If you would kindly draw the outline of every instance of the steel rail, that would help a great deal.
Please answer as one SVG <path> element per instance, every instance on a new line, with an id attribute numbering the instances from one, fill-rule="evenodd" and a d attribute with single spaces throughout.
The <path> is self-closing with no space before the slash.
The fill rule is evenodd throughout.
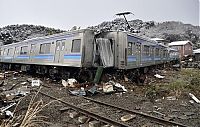
<path id="1" fill-rule="evenodd" d="M 88 115 L 88 116 L 101 121 L 105 123 L 114 125 L 122 127 L 131 127 L 131 126 L 120 122 L 115 120 L 104 117 L 97 114 L 93 113 L 81 108 L 71 104 L 63 100 L 47 94 L 43 92 L 39 91 L 38 92 L 43 95 L 44 95 L 60 102 L 64 104 L 65 104 L 71 108 L 80 112 L 86 115 Z"/>
<path id="2" fill-rule="evenodd" d="M 139 112 L 135 110 L 131 110 L 126 108 L 121 107 L 111 104 L 104 102 L 103 102 L 96 100 L 93 99 L 88 97 L 81 96 L 75 95 L 78 97 L 80 97 L 93 102 L 103 105 L 108 106 L 113 108 L 117 108 L 117 109 L 125 111 L 133 114 L 137 114 L 139 115 L 147 118 L 154 121 L 159 124 L 171 125 L 175 126 L 184 127 L 188 127 L 188 126 L 177 122 L 171 121 L 164 119 L 156 117 L 152 115 L 146 114 L 148 113 Z M 42 85 L 45 87 L 50 88 L 52 87 Z"/>
<path id="3" fill-rule="evenodd" d="M 141 116 L 146 117 L 154 121 L 158 121 L 156 122 L 161 123 L 168 125 L 172 125 L 182 127 L 189 127 L 187 126 L 177 122 L 167 120 L 153 116 L 145 113 L 136 111 L 137 110 L 132 110 L 125 108 L 120 107 L 115 105 L 104 102 L 101 102 L 97 100 L 95 100 L 91 98 L 80 96 L 78 97 L 81 97 L 87 100 L 100 104 L 115 108 L 131 113 L 140 115 Z"/>

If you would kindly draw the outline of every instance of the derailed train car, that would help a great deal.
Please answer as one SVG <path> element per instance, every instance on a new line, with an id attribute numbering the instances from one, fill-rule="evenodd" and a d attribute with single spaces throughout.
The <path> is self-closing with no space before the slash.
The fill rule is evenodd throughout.
<path id="1" fill-rule="evenodd" d="M 66 79 L 70 77 L 83 78 L 84 76 L 85 80 L 92 80 L 93 78 L 97 67 L 101 66 L 105 68 L 111 68 L 115 70 L 133 71 L 133 70 L 142 68 L 146 68 L 150 66 L 161 64 L 172 61 L 173 60 L 177 60 L 177 58 L 174 59 L 170 58 L 170 54 L 167 47 L 156 42 L 135 35 L 128 32 L 116 31 L 103 32 L 99 34 L 94 34 L 93 30 L 86 29 L 62 33 L 49 36 L 36 38 L 27 40 L 20 42 L 2 46 L 0 48 L 0 59 L 2 68 L 19 68 L 24 71 L 28 71 L 35 72 L 41 74 L 48 74 L 53 77 L 57 77 L 61 78 Z"/>

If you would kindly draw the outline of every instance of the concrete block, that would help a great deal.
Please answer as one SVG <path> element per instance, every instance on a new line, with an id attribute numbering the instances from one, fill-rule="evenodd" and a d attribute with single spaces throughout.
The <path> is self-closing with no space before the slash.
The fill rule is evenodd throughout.
<path id="1" fill-rule="evenodd" d="M 78 116 L 78 121 L 81 123 L 85 123 L 88 119 L 88 117 L 86 116 L 80 116 L 79 118 Z"/>
<path id="2" fill-rule="evenodd" d="M 70 112 L 69 115 L 70 118 L 74 118 L 78 117 L 79 113 L 74 111 L 75 112 Z"/>
<path id="3" fill-rule="evenodd" d="M 97 121 L 93 120 L 95 121 L 90 121 L 89 123 L 89 127 L 100 127 L 100 121 Z"/>

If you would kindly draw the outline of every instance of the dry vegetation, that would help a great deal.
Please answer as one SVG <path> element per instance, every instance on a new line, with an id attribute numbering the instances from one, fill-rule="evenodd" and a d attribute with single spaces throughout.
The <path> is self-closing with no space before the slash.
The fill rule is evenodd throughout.
<path id="1" fill-rule="evenodd" d="M 46 104 L 44 104 L 42 100 L 38 100 L 36 99 L 38 94 L 38 92 L 33 96 L 32 97 L 30 101 L 27 109 L 25 115 L 24 114 L 20 115 L 15 115 L 14 116 L 14 117 L 3 121 L 0 126 L 1 127 L 16 127 L 14 126 L 21 127 L 40 127 L 42 123 L 43 124 L 52 124 L 44 120 L 47 118 L 47 117 L 39 115 L 39 114 L 42 110 L 53 102 L 55 102 L 56 101 L 52 101 Z M 15 109 L 14 111 L 14 115 L 17 108 L 20 104 L 21 101 L 23 101 L 23 98 L 18 104 Z"/>

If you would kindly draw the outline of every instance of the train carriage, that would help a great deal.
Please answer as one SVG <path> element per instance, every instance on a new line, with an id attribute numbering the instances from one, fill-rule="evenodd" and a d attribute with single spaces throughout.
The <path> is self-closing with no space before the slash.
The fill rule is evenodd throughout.
<path id="1" fill-rule="evenodd" d="M 112 68 L 115 70 L 130 70 L 142 68 L 145 68 L 149 66 L 165 63 L 173 59 L 169 59 L 170 56 L 166 46 L 160 44 L 156 42 L 136 35 L 128 32 L 116 31 L 102 32 L 98 34 L 95 34 L 94 31 L 87 29 L 72 31 L 38 38 L 30 39 L 20 42 L 2 46 L 0 48 L 0 57 L 1 63 L 8 68 L 10 64 L 11 65 L 20 65 L 22 70 L 35 70 L 39 73 L 43 74 L 48 73 L 54 77 L 56 75 L 61 77 L 67 75 L 68 78 L 73 69 L 73 72 L 78 71 L 78 73 L 73 74 L 77 76 L 82 73 L 83 67 L 85 70 L 96 70 L 95 68 L 101 66 L 104 68 Z M 86 71 L 85 76 L 93 77 L 95 73 L 88 71 Z"/>

